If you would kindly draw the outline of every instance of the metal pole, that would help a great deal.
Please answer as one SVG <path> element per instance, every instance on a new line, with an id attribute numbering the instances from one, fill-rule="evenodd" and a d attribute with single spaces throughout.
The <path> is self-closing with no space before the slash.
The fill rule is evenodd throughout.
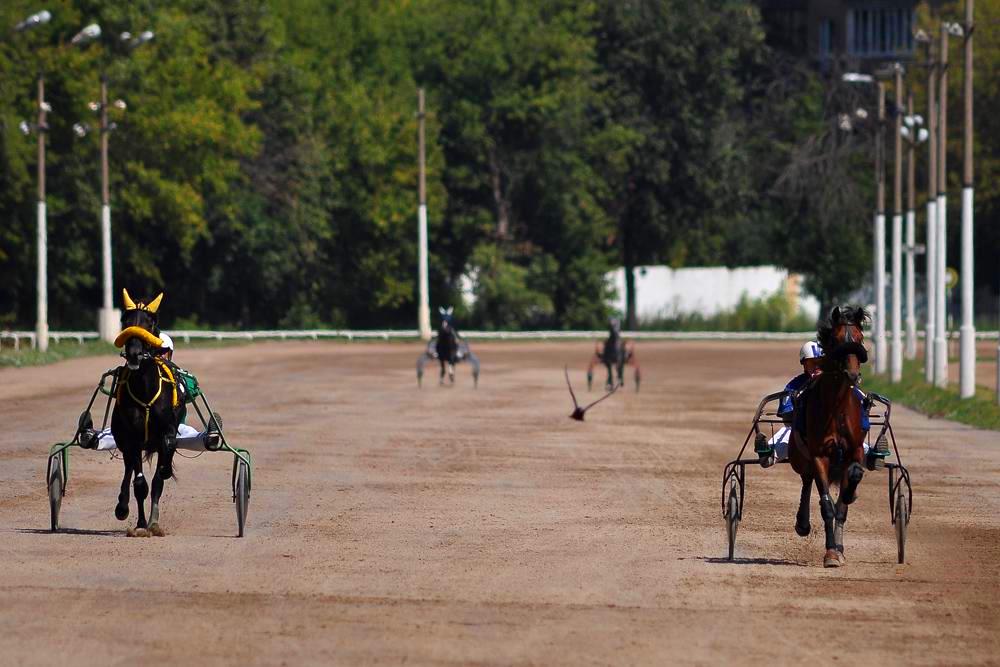
<path id="1" fill-rule="evenodd" d="M 936 229 L 937 155 L 937 109 L 936 104 L 937 66 L 933 59 L 933 43 L 928 39 L 927 48 L 928 80 L 927 84 L 928 106 L 927 113 L 928 121 L 928 165 L 927 169 L 928 179 L 926 231 L 926 281 L 927 315 L 924 345 L 925 361 L 925 381 L 932 384 L 934 377 L 934 348 L 937 300 L 936 277 L 936 258 L 937 238 Z"/>
<path id="2" fill-rule="evenodd" d="M 961 241 L 961 288 L 962 322 L 960 332 L 960 397 L 970 398 L 975 395 L 976 342 L 974 321 L 973 220 L 973 83 L 973 25 L 974 15 L 973 0 L 966 0 L 964 34 L 965 42 L 964 75 L 964 150 Z"/>
<path id="3" fill-rule="evenodd" d="M 424 91 L 421 87 L 418 92 L 418 120 L 419 188 L 418 230 L 419 258 L 419 297 L 418 322 L 421 337 L 425 340 L 429 340 L 431 336 L 429 301 L 428 268 L 428 247 L 425 166 L 425 118 Z"/>
<path id="4" fill-rule="evenodd" d="M 47 311 L 47 221 L 45 175 L 45 140 L 47 131 L 46 118 L 46 105 L 44 95 L 44 77 L 40 72 L 37 83 L 38 107 L 37 124 L 38 150 L 37 171 L 38 191 L 37 214 L 37 279 L 36 283 L 37 297 L 36 342 L 37 349 L 43 352 L 47 350 L 49 341 Z"/>
<path id="5" fill-rule="evenodd" d="M 874 278 L 876 311 L 875 316 L 875 372 L 881 374 L 887 370 L 887 349 L 885 337 L 885 318 L 886 314 L 885 295 L 885 170 L 884 149 L 885 119 L 885 90 L 884 83 L 880 81 L 877 83 L 878 95 L 878 123 L 876 154 L 877 206 L 876 210 L 874 237 Z"/>
<path id="6" fill-rule="evenodd" d="M 917 339 L 915 309 L 915 295 L 916 291 L 915 280 L 916 226 L 915 213 L 915 172 L 916 142 L 919 136 L 919 129 L 916 123 L 912 123 L 912 134 L 911 139 L 908 143 L 907 158 L 907 204 L 905 232 L 905 240 L 906 314 L 905 321 L 906 335 L 905 358 L 911 360 L 917 357 Z M 907 112 L 911 119 L 914 115 L 914 102 L 912 90 L 907 94 Z"/>
<path id="7" fill-rule="evenodd" d="M 891 250 L 892 288 L 892 306 L 891 315 L 892 335 L 890 359 L 890 382 L 899 382 L 902 377 L 902 359 L 903 355 L 902 334 L 902 191 L 902 117 L 903 93 L 902 66 L 897 62 L 894 68 L 895 72 L 894 83 L 895 106 L 894 141 L 894 193 Z"/>
<path id="8" fill-rule="evenodd" d="M 946 301 L 947 236 L 947 173 L 946 169 L 947 147 L 947 96 L 948 74 L 948 35 L 946 27 L 943 23 L 941 27 L 938 126 L 939 133 L 938 152 L 938 182 L 936 224 L 937 237 L 936 298 L 937 303 L 934 350 L 935 363 L 934 382 L 937 387 L 947 387 L 948 380 L 947 317 L 948 305 Z"/>
<path id="9" fill-rule="evenodd" d="M 107 79 L 103 73 L 101 79 L 100 112 L 100 141 L 102 192 L 101 227 L 103 304 L 98 316 L 99 333 L 102 339 L 110 343 L 114 340 L 117 332 L 120 313 L 113 308 L 111 230 L 109 180 L 108 147 L 109 137 Z"/>

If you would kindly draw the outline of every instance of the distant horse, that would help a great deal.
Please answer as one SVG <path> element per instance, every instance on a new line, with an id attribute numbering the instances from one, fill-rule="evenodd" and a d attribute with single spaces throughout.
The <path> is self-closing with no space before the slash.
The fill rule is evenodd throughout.
<path id="1" fill-rule="evenodd" d="M 114 343 L 122 349 L 125 365 L 119 368 L 116 383 L 115 404 L 111 421 L 111 431 L 122 455 L 125 469 L 115 513 L 117 519 L 123 521 L 129 516 L 129 484 L 131 480 L 138 506 L 137 528 L 127 531 L 130 536 L 164 535 L 158 521 L 159 503 L 165 480 L 173 477 L 172 461 L 176 446 L 176 437 L 180 408 L 175 377 L 163 360 L 156 354 L 161 346 L 157 317 L 162 294 L 148 303 L 132 301 L 127 290 L 123 290 L 125 309 L 121 318 L 122 330 Z M 148 462 L 155 452 L 157 456 L 157 466 L 153 479 L 149 523 L 147 527 L 144 503 L 149 490 L 142 468 L 143 454 Z"/>
<path id="2" fill-rule="evenodd" d="M 849 507 L 856 499 L 858 486 L 864 475 L 864 432 L 860 427 L 862 404 L 855 387 L 860 378 L 860 366 L 868 360 L 862 329 L 869 316 L 862 307 L 836 307 L 818 330 L 818 341 L 825 352 L 820 373 L 808 386 L 795 409 L 804 413 L 804 434 L 801 423 L 793 431 L 790 463 L 802 480 L 800 503 L 794 528 L 801 537 L 810 533 L 809 505 L 812 483 L 816 485 L 826 536 L 825 567 L 838 567 L 845 564 L 843 533 Z M 830 496 L 831 483 L 838 484 L 840 492 L 835 506 Z"/>
<path id="3" fill-rule="evenodd" d="M 440 366 L 439 384 L 443 385 L 446 372 L 452 385 L 455 380 L 455 365 L 458 360 L 458 336 L 453 324 L 453 306 L 447 309 L 439 308 L 441 320 L 436 339 L 436 351 Z"/>
<path id="4" fill-rule="evenodd" d="M 587 370 L 587 381 L 588 391 L 592 389 L 593 370 L 596 365 L 603 364 L 608 372 L 604 390 L 609 391 L 618 386 L 624 385 L 624 369 L 627 364 L 635 368 L 635 379 L 636 391 L 639 390 L 641 378 L 640 368 L 635 356 L 634 344 L 626 342 L 621 335 L 619 322 L 615 319 L 610 322 L 608 338 L 602 343 L 597 344 Z M 617 384 L 613 380 L 617 374 Z"/>

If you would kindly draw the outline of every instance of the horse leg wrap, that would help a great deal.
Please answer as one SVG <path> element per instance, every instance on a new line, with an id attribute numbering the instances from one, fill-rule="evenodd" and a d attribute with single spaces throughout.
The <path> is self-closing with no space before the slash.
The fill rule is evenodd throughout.
<path id="1" fill-rule="evenodd" d="M 820 496 L 819 504 L 820 506 L 821 515 L 824 521 L 831 521 L 835 519 L 835 511 L 833 501 L 828 494 L 824 494 Z"/>
<path id="2" fill-rule="evenodd" d="M 133 488 L 136 498 L 141 505 L 148 495 L 149 487 L 143 473 L 137 473 L 133 484 Z"/>
<path id="3" fill-rule="evenodd" d="M 824 521 L 826 540 L 826 548 L 829 549 L 835 548 L 836 544 L 835 533 L 835 510 L 832 500 L 828 494 L 822 494 L 820 498 L 820 505 L 821 515 Z"/>

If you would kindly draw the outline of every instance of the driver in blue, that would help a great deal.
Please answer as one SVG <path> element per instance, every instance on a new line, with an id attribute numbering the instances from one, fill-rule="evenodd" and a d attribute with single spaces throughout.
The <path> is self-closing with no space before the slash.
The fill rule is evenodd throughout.
<path id="1" fill-rule="evenodd" d="M 822 373 L 821 365 L 824 352 L 817 341 L 809 341 L 802 345 L 799 356 L 803 371 L 788 382 L 783 390 L 787 393 L 780 401 L 777 414 L 785 423 L 768 441 L 762 433 L 758 434 L 755 444 L 755 451 L 761 457 L 762 467 L 768 467 L 779 461 L 787 460 L 789 444 L 793 427 L 801 431 L 804 427 L 803 419 L 805 415 L 795 415 L 795 402 L 799 394 L 804 390 L 811 379 Z M 867 397 L 856 385 L 854 389 L 862 403 L 861 418 L 861 429 L 867 433 L 870 429 L 870 421 L 868 413 Z M 865 445 L 866 454 L 869 448 L 866 440 Z"/>

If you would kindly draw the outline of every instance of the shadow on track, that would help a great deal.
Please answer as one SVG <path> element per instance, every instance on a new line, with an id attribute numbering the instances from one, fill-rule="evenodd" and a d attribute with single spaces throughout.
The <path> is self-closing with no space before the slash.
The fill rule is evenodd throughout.
<path id="1" fill-rule="evenodd" d="M 67 535 L 106 536 L 125 536 L 125 530 L 96 530 L 65 528 L 60 528 L 58 531 L 54 532 L 47 528 L 15 528 L 15 532 L 23 534 L 56 535 L 62 534 Z"/>
<path id="2" fill-rule="evenodd" d="M 744 565 L 769 565 L 786 566 L 809 567 L 808 563 L 783 559 L 761 558 L 734 558 L 733 560 L 723 557 L 700 557 L 699 559 L 706 563 L 715 564 Z"/>

